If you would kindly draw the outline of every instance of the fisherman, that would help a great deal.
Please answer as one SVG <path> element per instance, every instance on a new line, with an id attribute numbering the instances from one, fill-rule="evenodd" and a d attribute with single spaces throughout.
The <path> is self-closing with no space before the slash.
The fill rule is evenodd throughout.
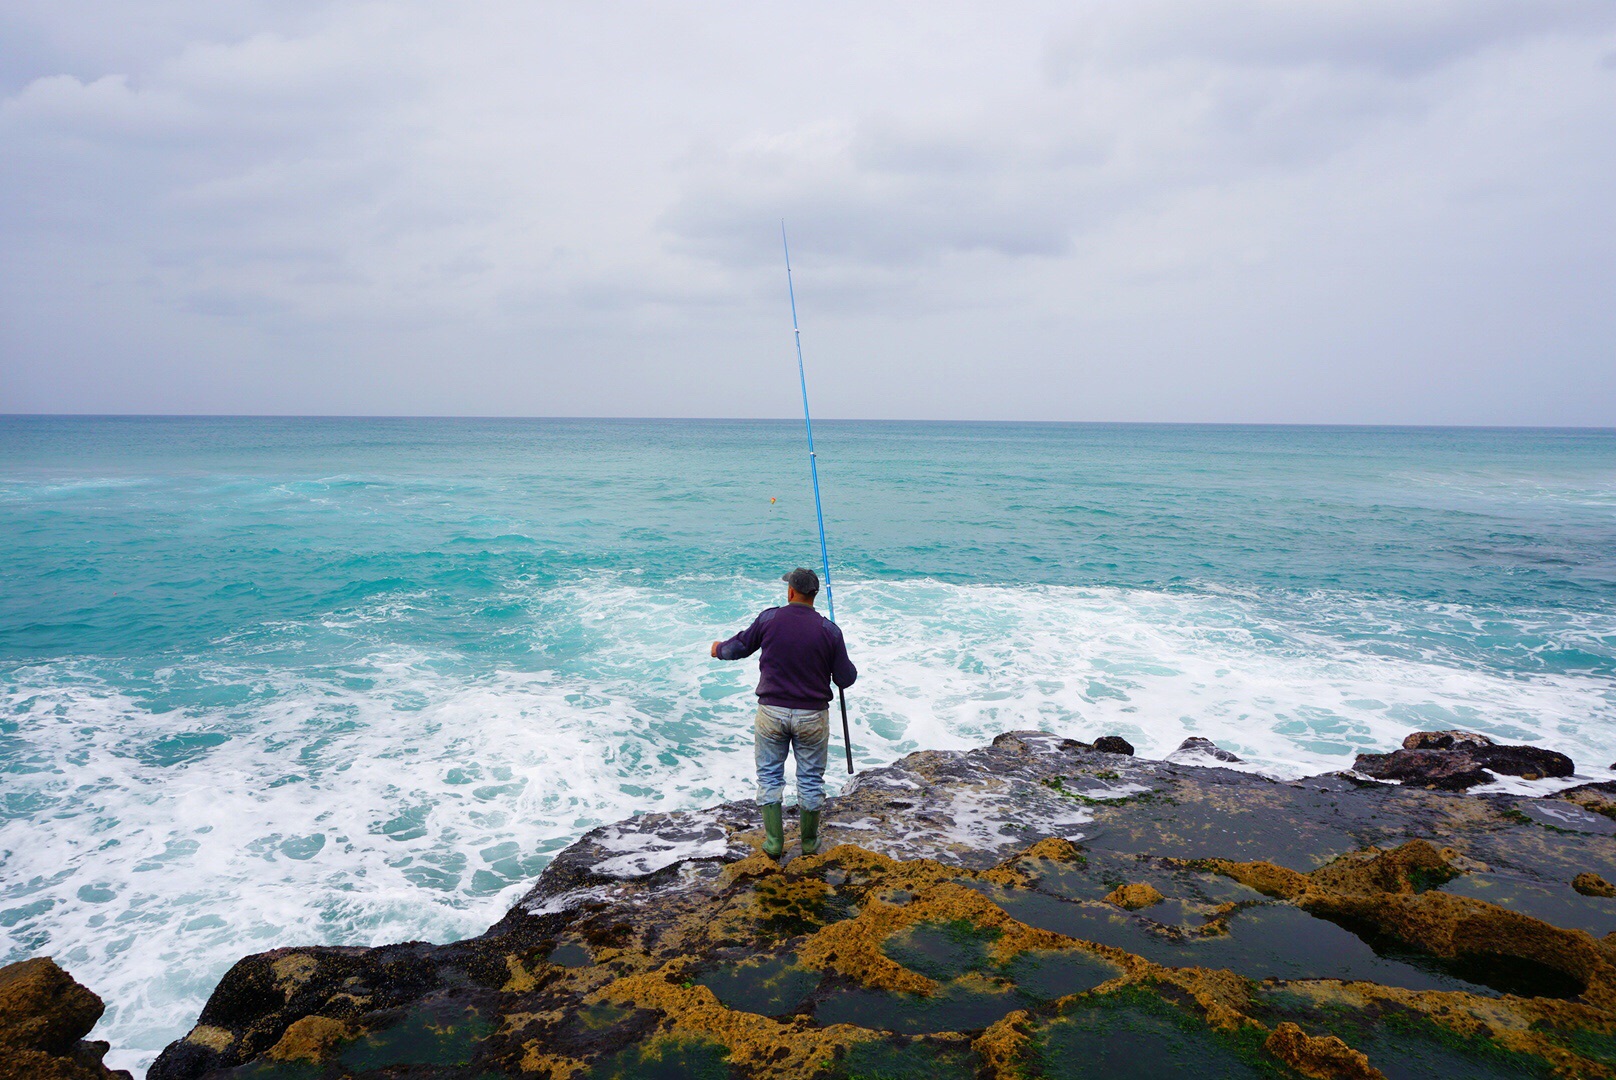
<path id="1" fill-rule="evenodd" d="M 763 610 L 749 627 L 725 642 L 713 641 L 709 655 L 722 660 L 742 660 L 761 649 L 760 678 L 756 691 L 760 703 L 755 718 L 755 759 L 758 781 L 758 798 L 765 828 L 764 853 L 778 858 L 784 851 L 782 804 L 785 761 L 789 748 L 795 757 L 800 816 L 801 854 L 812 855 L 819 849 L 818 830 L 828 747 L 831 682 L 844 689 L 855 683 L 858 671 L 848 656 L 841 629 L 813 608 L 821 583 L 813 570 L 799 567 L 785 574 L 787 605 Z"/>

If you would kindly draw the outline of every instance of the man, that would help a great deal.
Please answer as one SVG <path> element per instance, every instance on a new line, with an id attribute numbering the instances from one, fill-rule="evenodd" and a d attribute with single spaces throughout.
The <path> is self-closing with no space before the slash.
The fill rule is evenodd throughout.
<path id="1" fill-rule="evenodd" d="M 758 798 L 765 828 L 764 852 L 777 859 L 784 851 L 782 804 L 785 759 L 789 748 L 795 758 L 800 814 L 801 853 L 809 856 L 819 849 L 818 831 L 829 736 L 830 683 L 845 688 L 855 683 L 858 671 L 848 657 L 841 629 L 813 609 L 820 583 L 814 571 L 799 567 L 782 576 L 787 585 L 787 605 L 763 610 L 746 630 L 723 642 L 713 641 L 710 656 L 725 660 L 740 660 L 762 649 L 755 730 L 755 760 L 758 779 Z"/>

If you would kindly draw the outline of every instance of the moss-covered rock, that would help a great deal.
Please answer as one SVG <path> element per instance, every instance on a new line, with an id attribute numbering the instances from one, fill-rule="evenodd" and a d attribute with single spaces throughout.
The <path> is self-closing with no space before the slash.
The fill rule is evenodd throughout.
<path id="1" fill-rule="evenodd" d="M 1105 897 L 1105 901 L 1121 908 L 1132 911 L 1150 907 L 1160 902 L 1166 897 L 1147 881 L 1120 885 Z"/>
<path id="2" fill-rule="evenodd" d="M 452 944 L 282 950 L 243 959 L 222 981 L 191 1034 L 160 1057 L 151 1080 L 372 1077 L 699 1078 L 1049 1078 L 1137 1075 L 1322 1078 L 1418 1075 L 1616 1077 L 1616 945 L 1616 910 L 1564 886 L 1577 872 L 1616 876 L 1616 837 L 1542 826 L 1516 802 L 1322 777 L 1286 784 L 1227 769 L 1128 759 L 1036 732 L 1012 732 L 971 753 L 924 752 L 868 774 L 825 808 L 823 852 L 778 862 L 762 856 L 755 808 L 743 802 L 687 814 L 650 815 L 594 831 L 561 855 L 518 906 L 482 937 Z"/>
<path id="3" fill-rule="evenodd" d="M 49 957 L 30 959 L 0 967 L 0 1080 L 129 1080 L 128 1072 L 109 1070 L 101 1062 L 109 1047 L 105 1042 L 85 1040 L 105 1009 L 100 997 L 75 981 Z"/>

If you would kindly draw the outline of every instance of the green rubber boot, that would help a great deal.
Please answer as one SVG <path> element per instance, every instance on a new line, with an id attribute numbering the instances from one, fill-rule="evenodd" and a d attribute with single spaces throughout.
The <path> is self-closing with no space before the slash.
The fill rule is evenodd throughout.
<path id="1" fill-rule="evenodd" d="M 819 832 L 820 810 L 805 810 L 800 811 L 800 830 L 801 854 L 805 856 L 816 854 L 819 847 Z"/>
<path id="2" fill-rule="evenodd" d="M 772 858 L 777 858 L 784 852 L 784 844 L 782 806 L 780 802 L 761 804 L 760 809 L 762 813 L 765 831 L 765 838 L 763 846 L 764 853 Z"/>

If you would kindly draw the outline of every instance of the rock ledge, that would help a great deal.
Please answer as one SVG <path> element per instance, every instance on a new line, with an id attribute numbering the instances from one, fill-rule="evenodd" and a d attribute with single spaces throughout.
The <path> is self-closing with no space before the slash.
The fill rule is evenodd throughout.
<path id="1" fill-rule="evenodd" d="M 922 752 L 866 774 L 826 808 L 823 853 L 776 862 L 763 856 L 752 803 L 637 818 L 592 831 L 556 858 L 527 895 L 482 937 L 444 945 L 286 949 L 244 958 L 224 977 L 189 1036 L 165 1050 L 150 1080 L 518 1076 L 571 1080 L 641 1076 L 814 1078 L 912 1074 L 934 1080 L 1084 1076 L 1075 1063 L 1118 1052 L 1160 1075 L 1374 1077 L 1411 1056 L 1446 1074 L 1616 1076 L 1616 903 L 1596 887 L 1616 875 L 1616 785 L 1588 785 L 1549 799 L 1459 795 L 1417 784 L 1392 785 L 1325 775 L 1286 783 L 1226 768 L 1201 747 L 1193 764 L 1141 760 L 1039 732 L 1015 731 L 973 752 Z M 1458 740 L 1395 753 L 1475 755 L 1501 749 Z"/>

